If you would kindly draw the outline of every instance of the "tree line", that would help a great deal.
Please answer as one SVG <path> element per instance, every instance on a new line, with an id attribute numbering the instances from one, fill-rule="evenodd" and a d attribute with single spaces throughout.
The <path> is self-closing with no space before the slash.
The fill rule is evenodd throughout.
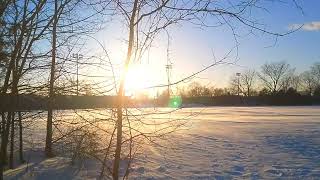
<path id="1" fill-rule="evenodd" d="M 264 63 L 259 70 L 248 69 L 231 76 L 229 83 L 226 88 L 217 88 L 210 86 L 203 85 L 198 82 L 193 82 L 186 88 L 178 88 L 177 94 L 183 97 L 205 97 L 234 95 L 247 96 L 274 96 L 297 95 L 316 96 L 320 96 L 320 63 L 317 62 L 311 65 L 309 69 L 299 74 L 295 70 L 291 65 L 283 61 L 279 62 Z"/>

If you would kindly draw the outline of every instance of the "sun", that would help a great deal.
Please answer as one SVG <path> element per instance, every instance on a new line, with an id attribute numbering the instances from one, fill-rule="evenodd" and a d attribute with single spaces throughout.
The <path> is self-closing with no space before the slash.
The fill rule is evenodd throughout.
<path id="1" fill-rule="evenodd" d="M 146 87 L 150 86 L 150 83 L 152 78 L 152 74 L 146 65 L 133 65 L 131 66 L 130 66 L 126 77 L 125 86 L 125 91 L 127 96 L 133 96 L 138 93 L 146 90 Z"/>

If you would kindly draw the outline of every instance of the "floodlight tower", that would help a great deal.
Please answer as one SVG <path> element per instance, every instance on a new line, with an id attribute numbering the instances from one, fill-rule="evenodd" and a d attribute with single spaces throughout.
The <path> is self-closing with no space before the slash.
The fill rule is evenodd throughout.
<path id="1" fill-rule="evenodd" d="M 238 92 L 237 93 L 239 97 L 240 93 L 240 79 L 241 73 L 237 72 L 239 73 L 236 73 L 237 78 L 238 82 Z"/>
<path id="2" fill-rule="evenodd" d="M 167 41 L 168 39 L 167 44 L 167 64 L 165 65 L 167 76 L 167 93 L 169 99 L 170 97 L 170 78 L 172 67 L 172 63 L 170 59 L 170 36 L 168 32 L 166 30 L 167 34 Z"/>
<path id="3" fill-rule="evenodd" d="M 172 66 L 172 63 L 168 62 L 167 63 L 165 66 L 167 75 L 167 84 L 168 82 L 167 87 L 167 92 L 169 98 L 170 96 L 170 78 Z"/>
<path id="4" fill-rule="evenodd" d="M 76 75 L 77 81 L 76 79 L 77 89 L 77 97 L 79 94 L 79 84 L 78 73 L 78 69 L 79 59 L 82 59 L 83 57 L 83 55 L 78 53 L 73 53 L 72 57 L 73 55 L 73 58 L 77 59 L 76 60 Z"/>

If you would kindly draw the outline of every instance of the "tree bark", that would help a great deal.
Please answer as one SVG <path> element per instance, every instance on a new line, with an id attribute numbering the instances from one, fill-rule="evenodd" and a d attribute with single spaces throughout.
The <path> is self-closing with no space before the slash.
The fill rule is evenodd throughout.
<path id="1" fill-rule="evenodd" d="M 49 95 L 48 106 L 47 128 L 46 133 L 46 138 L 45 153 L 46 157 L 51 157 L 53 156 L 52 147 L 52 128 L 53 110 L 54 90 L 55 73 L 56 55 L 56 45 L 57 33 L 56 33 L 58 17 L 58 2 L 59 1 L 55 0 L 55 9 L 52 34 L 52 57 L 50 79 Z"/>
<path id="2" fill-rule="evenodd" d="M 124 66 L 124 70 L 121 78 L 120 83 L 117 100 L 117 139 L 116 144 L 115 157 L 113 167 L 113 178 L 114 180 L 118 180 L 119 178 L 119 168 L 121 151 L 122 139 L 122 118 L 123 120 L 122 114 L 125 88 L 124 87 L 127 72 L 132 54 L 133 45 L 134 41 L 134 34 L 135 20 L 136 14 L 138 7 L 138 0 L 135 0 L 134 3 L 129 26 L 129 37 L 127 54 L 126 59 Z"/>
<path id="3" fill-rule="evenodd" d="M 22 121 L 22 117 L 21 112 L 18 112 L 19 124 L 19 159 L 21 163 L 24 163 L 25 161 L 23 155 L 23 132 Z"/>
<path id="4" fill-rule="evenodd" d="M 15 114 L 16 113 L 12 112 L 11 127 L 11 132 L 10 136 L 11 134 L 10 138 L 11 142 L 10 140 L 10 149 L 9 164 L 9 168 L 12 169 L 14 168 L 14 161 L 13 163 L 14 159 L 13 160 L 14 152 L 14 134 L 15 136 L 14 127 L 14 122 Z"/>
<path id="5" fill-rule="evenodd" d="M 0 180 L 4 179 L 3 178 L 3 173 L 5 166 L 7 163 L 7 147 L 9 134 L 10 124 L 11 116 L 11 112 L 8 112 L 7 119 L 7 123 L 6 121 L 5 126 L 3 132 L 1 141 L 0 158 Z"/>

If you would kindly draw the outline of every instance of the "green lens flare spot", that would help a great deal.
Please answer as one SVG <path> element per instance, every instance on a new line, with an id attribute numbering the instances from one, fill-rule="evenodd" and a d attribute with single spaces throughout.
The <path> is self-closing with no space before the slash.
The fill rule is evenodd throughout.
<path id="1" fill-rule="evenodd" d="M 177 108 L 181 107 L 182 103 L 182 98 L 179 96 L 173 96 L 175 97 L 170 97 L 168 106 L 171 108 Z"/>

